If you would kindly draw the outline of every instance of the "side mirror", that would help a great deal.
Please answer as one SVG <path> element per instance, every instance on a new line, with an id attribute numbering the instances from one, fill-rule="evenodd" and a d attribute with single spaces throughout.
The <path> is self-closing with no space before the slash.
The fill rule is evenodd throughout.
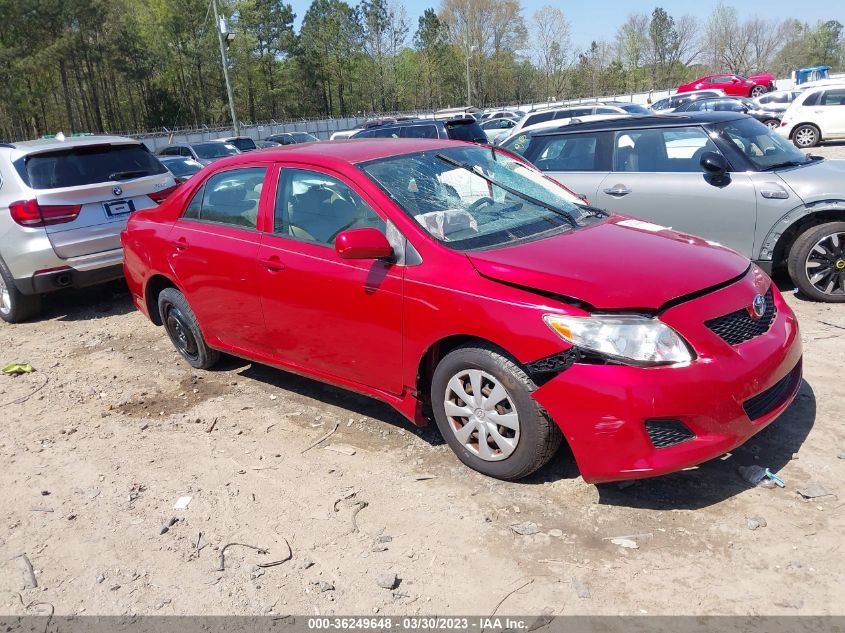
<path id="1" fill-rule="evenodd" d="M 700 159 L 700 167 L 707 173 L 713 176 L 724 176 L 728 169 L 728 165 L 726 160 L 721 154 L 714 152 L 704 152 Z"/>
<path id="2" fill-rule="evenodd" d="M 361 260 L 366 259 L 393 259 L 393 250 L 386 237 L 382 232 L 374 228 L 347 229 L 336 236 L 335 247 L 337 253 L 341 258 Z"/>

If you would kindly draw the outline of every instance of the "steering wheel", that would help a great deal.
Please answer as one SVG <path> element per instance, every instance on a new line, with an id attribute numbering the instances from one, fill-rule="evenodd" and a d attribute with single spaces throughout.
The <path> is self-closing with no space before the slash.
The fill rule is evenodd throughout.
<path id="1" fill-rule="evenodd" d="M 338 235 L 349 228 L 356 223 L 360 219 L 356 217 L 351 221 L 334 232 L 327 240 L 329 243 L 333 243 Z"/>
<path id="2" fill-rule="evenodd" d="M 302 227 L 298 225 L 288 221 L 288 227 L 293 230 L 294 228 L 298 230 L 298 234 L 294 234 L 294 232 L 290 230 L 290 234 L 297 238 L 304 239 L 316 242 L 320 242 L 306 230 Z"/>
<path id="3" fill-rule="evenodd" d="M 491 206 L 495 204 L 495 200 L 494 200 L 488 196 L 485 196 L 480 198 L 474 202 L 467 208 L 467 212 L 473 212 L 478 210 L 483 206 Z"/>

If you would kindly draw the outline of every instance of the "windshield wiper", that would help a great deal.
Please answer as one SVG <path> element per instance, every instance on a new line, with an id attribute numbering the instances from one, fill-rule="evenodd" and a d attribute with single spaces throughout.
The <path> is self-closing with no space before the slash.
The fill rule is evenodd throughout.
<path id="1" fill-rule="evenodd" d="M 437 158 L 455 167 L 463 169 L 502 189 L 508 193 L 536 205 L 546 209 L 564 218 L 569 225 L 574 229 L 578 228 L 577 222 L 573 216 L 565 211 L 531 196 L 518 191 L 495 180 L 481 173 L 472 166 L 453 159 L 442 154 L 435 154 Z"/>
<path id="2" fill-rule="evenodd" d="M 125 171 L 120 171 L 109 174 L 109 180 L 126 180 L 146 176 L 152 174 L 147 170 L 127 170 Z"/>
<path id="3" fill-rule="evenodd" d="M 776 169 L 798 166 L 804 165 L 813 162 L 810 160 L 803 161 L 784 161 L 784 162 L 771 165 L 763 169 L 762 171 L 772 171 Z"/>

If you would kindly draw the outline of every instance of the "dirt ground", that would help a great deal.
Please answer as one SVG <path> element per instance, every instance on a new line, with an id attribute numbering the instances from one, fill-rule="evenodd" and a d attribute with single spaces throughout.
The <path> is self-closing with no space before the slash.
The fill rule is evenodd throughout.
<path id="1" fill-rule="evenodd" d="M 521 483 L 503 483 L 476 474 L 458 463 L 434 429 L 416 430 L 383 404 L 318 383 L 232 358 L 214 372 L 194 371 L 179 359 L 165 335 L 134 310 L 122 283 L 50 297 L 40 321 L 0 328 L 0 362 L 29 361 L 38 371 L 16 378 L 0 376 L 0 613 L 21 614 L 32 601 L 53 604 L 56 614 L 526 614 L 845 614 L 843 531 L 845 527 L 845 397 L 841 373 L 845 364 L 845 307 L 807 303 L 781 283 L 800 319 L 805 350 L 805 383 L 795 404 L 776 422 L 735 453 L 688 471 L 627 486 L 584 484 L 565 450 L 538 474 Z M 737 467 L 753 464 L 769 467 L 786 481 L 785 489 L 750 488 L 738 475 Z M 831 494 L 806 501 L 796 491 L 817 483 Z M 38 587 L 25 589 L 22 553 L 31 561 Z M 219 570 L 221 548 L 231 542 L 267 549 L 267 554 L 236 544 L 226 550 L 224 571 Z M 613 544 L 610 538 L 634 535 L 635 549 Z M 172 509 L 182 496 L 192 497 L 186 509 Z M 286 559 L 289 543 L 293 559 L 274 566 L 256 566 Z M 319 446 L 309 447 L 337 426 L 337 430 Z M 750 530 L 749 518 L 765 524 Z"/>

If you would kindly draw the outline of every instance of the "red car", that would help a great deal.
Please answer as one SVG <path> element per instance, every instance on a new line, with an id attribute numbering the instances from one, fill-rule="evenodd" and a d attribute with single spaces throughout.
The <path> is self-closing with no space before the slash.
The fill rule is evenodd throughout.
<path id="1" fill-rule="evenodd" d="M 747 77 L 734 74 L 721 74 L 703 77 L 678 87 L 677 92 L 687 92 L 705 89 L 721 89 L 728 95 L 755 98 L 775 89 L 775 77 L 767 72 Z"/>
<path id="2" fill-rule="evenodd" d="M 740 254 L 721 246 L 652 224 L 596 210 L 516 156 L 497 149 L 448 140 L 376 139 L 298 145 L 235 156 L 214 163 L 185 183 L 157 209 L 133 213 L 123 236 L 126 277 L 135 303 L 155 324 L 162 325 L 185 360 L 195 368 L 211 368 L 222 351 L 364 393 L 391 404 L 417 426 L 433 417 L 446 440 L 465 465 L 503 480 L 525 477 L 548 461 L 565 438 L 586 481 L 599 482 L 659 475 L 696 464 L 732 450 L 774 420 L 792 401 L 801 383 L 801 349 L 796 318 L 768 277 Z"/>

